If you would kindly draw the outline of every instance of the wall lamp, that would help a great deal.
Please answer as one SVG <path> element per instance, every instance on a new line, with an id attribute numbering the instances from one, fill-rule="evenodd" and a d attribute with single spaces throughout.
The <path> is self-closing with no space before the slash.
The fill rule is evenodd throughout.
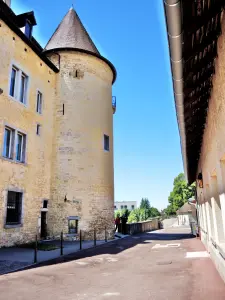
<path id="1" fill-rule="evenodd" d="M 203 188 L 203 178 L 202 173 L 199 173 L 197 179 L 198 184 L 199 188 Z"/>

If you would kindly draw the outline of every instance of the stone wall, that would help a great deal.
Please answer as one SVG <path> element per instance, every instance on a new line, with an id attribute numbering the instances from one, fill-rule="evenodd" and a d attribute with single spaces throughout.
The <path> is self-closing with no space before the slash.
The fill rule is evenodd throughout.
<path id="1" fill-rule="evenodd" d="M 133 223 L 129 223 L 125 226 L 127 226 L 126 232 L 127 230 L 127 234 L 131 234 L 129 235 L 140 233 L 149 231 L 158 230 L 159 228 L 159 218 L 155 218 L 153 219 L 141 222 Z"/>
<path id="2" fill-rule="evenodd" d="M 84 238 L 86 239 L 93 238 L 92 233 L 94 227 L 97 232 L 98 238 L 104 238 L 105 225 L 111 238 L 114 236 L 114 189 L 113 154 L 113 122 L 112 99 L 112 81 L 113 75 L 111 70 L 107 64 L 101 60 L 93 56 L 78 52 L 74 52 L 60 51 L 60 72 L 57 76 L 56 90 L 57 94 L 55 108 L 55 122 L 54 127 L 55 131 L 52 162 L 51 202 L 49 204 L 49 235 L 59 235 L 60 231 L 68 233 L 68 217 L 72 216 L 79 217 L 79 229 L 82 229 Z M 108 135 L 110 139 L 110 151 L 104 151 L 104 134 Z M 64 108 L 64 115 L 62 111 Z M 66 196 L 67 201 L 64 200 Z"/>
<path id="3" fill-rule="evenodd" d="M 221 259 L 221 255 L 225 255 L 223 250 L 222 252 L 218 249 L 224 249 L 225 234 L 225 19 L 223 13 L 222 24 L 222 34 L 219 38 L 218 43 L 218 56 L 216 60 L 216 64 L 215 73 L 213 79 L 213 86 L 209 103 L 207 119 L 205 127 L 201 152 L 197 173 L 202 172 L 203 176 L 203 189 L 198 187 L 197 189 L 198 201 L 198 215 L 201 231 L 201 238 L 212 258 L 223 279 L 225 278 L 225 266 L 224 259 Z"/>
<path id="4" fill-rule="evenodd" d="M 19 242 L 25 242 L 34 239 L 36 233 L 39 233 L 38 221 L 43 199 L 50 199 L 51 158 L 52 154 L 53 116 L 53 106 L 55 95 L 55 73 L 16 35 L 12 32 L 4 22 L 0 20 L 0 80 L 0 88 L 4 91 L 0 96 L 0 103 L 1 107 L 0 112 L 0 246 L 9 246 Z M 26 150 L 26 159 L 24 164 L 9 160 L 2 157 L 3 147 L 4 131 L 5 125 L 19 130 L 27 135 Z M 22 223 L 20 227 L 12 228 L 5 228 L 6 203 L 8 190 L 23 191 Z M 26 106 L 8 95 L 12 64 L 19 68 L 29 76 L 28 81 L 28 96 Z M 37 89 L 43 94 L 43 112 L 41 116 L 36 112 L 36 107 Z M 41 126 L 41 133 L 39 137 L 36 133 L 36 127 L 38 122 Z"/>

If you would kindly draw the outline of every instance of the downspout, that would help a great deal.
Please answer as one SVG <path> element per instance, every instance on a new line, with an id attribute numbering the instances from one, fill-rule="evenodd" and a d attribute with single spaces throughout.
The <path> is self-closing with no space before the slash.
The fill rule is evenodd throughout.
<path id="1" fill-rule="evenodd" d="M 183 68 L 182 45 L 183 40 L 182 35 L 182 21 L 181 4 L 181 0 L 164 0 L 164 4 L 167 24 L 168 39 L 170 52 L 170 58 L 172 71 L 173 85 L 175 101 L 176 111 L 178 123 L 181 142 L 182 155 L 183 159 L 184 170 L 186 178 L 188 179 L 188 172 L 186 146 L 186 138 L 184 116 L 184 109 L 183 102 L 184 104 L 183 85 Z"/>

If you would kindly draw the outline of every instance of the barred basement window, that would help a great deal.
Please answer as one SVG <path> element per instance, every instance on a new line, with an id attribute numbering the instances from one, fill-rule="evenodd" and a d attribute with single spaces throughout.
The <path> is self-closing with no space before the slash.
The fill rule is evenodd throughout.
<path id="1" fill-rule="evenodd" d="M 7 205 L 6 218 L 6 225 L 14 225 L 21 224 L 21 220 L 22 204 L 22 193 L 16 192 L 8 191 Z"/>

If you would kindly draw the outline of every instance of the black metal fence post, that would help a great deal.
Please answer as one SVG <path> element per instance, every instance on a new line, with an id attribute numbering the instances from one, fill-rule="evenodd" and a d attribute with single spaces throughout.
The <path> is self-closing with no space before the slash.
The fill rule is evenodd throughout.
<path id="1" fill-rule="evenodd" d="M 62 257 L 63 253 L 63 232 L 61 232 L 61 236 L 60 243 L 61 241 L 60 249 L 61 247 L 61 252 L 60 253 Z"/>
<path id="2" fill-rule="evenodd" d="M 38 244 L 37 240 L 37 236 L 36 234 L 35 241 L 34 254 L 34 263 L 37 263 L 37 252 Z"/>
<path id="3" fill-rule="evenodd" d="M 107 242 L 107 230 L 106 232 L 107 228 L 105 226 L 105 242 Z"/>
<path id="4" fill-rule="evenodd" d="M 82 248 L 82 231 L 80 229 L 80 251 Z"/>
<path id="5" fill-rule="evenodd" d="M 94 245 L 96 248 L 96 229 L 94 229 Z"/>

